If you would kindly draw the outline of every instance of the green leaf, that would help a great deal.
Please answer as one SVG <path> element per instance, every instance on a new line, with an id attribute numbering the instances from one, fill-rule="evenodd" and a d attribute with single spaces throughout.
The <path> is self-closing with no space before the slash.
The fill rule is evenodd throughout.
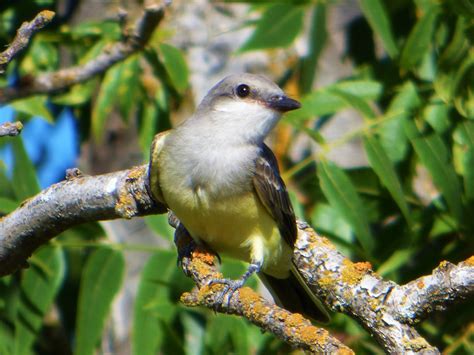
<path id="1" fill-rule="evenodd" d="M 285 115 L 285 121 L 295 124 L 308 119 L 337 112 L 349 106 L 349 102 L 338 95 L 334 92 L 340 92 L 356 96 L 361 99 L 366 100 L 376 100 L 381 94 L 383 89 L 381 84 L 375 81 L 363 80 L 356 80 L 352 81 L 343 81 L 315 91 L 301 99 L 302 108 L 298 110 L 292 111 Z"/>
<path id="2" fill-rule="evenodd" d="M 474 122 L 466 121 L 459 123 L 453 135 L 455 143 L 454 148 L 454 154 L 459 156 L 459 167 L 457 170 L 463 177 L 465 194 L 468 200 L 474 200 Z"/>
<path id="3" fill-rule="evenodd" d="M 390 21 L 382 1 L 380 0 L 359 0 L 361 9 L 370 25 L 374 33 L 380 36 L 383 45 L 385 49 L 391 58 L 395 58 L 398 54 L 398 50 L 392 31 Z"/>
<path id="4" fill-rule="evenodd" d="M 408 139 L 404 130 L 404 121 L 408 120 L 413 114 L 413 113 L 421 104 L 421 100 L 418 94 L 416 86 L 411 82 L 408 81 L 401 87 L 397 95 L 392 100 L 384 116 L 392 118 L 386 122 L 379 124 L 377 128 L 377 132 L 380 137 L 380 142 L 391 161 L 395 163 L 399 162 L 403 160 L 408 150 Z"/>
<path id="5" fill-rule="evenodd" d="M 163 64 L 167 73 L 170 78 L 173 85 L 179 93 L 183 94 L 188 86 L 188 70 L 186 62 L 181 51 L 178 49 L 170 45 L 163 43 L 159 45 L 159 48 Z"/>
<path id="6" fill-rule="evenodd" d="M 113 110 L 117 97 L 116 91 L 118 86 L 120 85 L 121 73 L 123 68 L 120 62 L 107 71 L 102 82 L 97 98 L 92 111 L 92 133 L 97 142 L 101 141 L 103 137 L 106 120 Z"/>
<path id="7" fill-rule="evenodd" d="M 174 229 L 170 226 L 168 222 L 168 218 L 166 214 L 159 215 L 152 215 L 144 217 L 146 225 L 149 227 L 156 233 L 161 237 L 167 240 L 172 241 L 174 236 Z"/>
<path id="8" fill-rule="evenodd" d="M 433 179 L 435 184 L 441 191 L 451 213 L 459 223 L 462 219 L 461 187 L 449 155 L 448 150 L 441 137 L 434 133 L 426 136 L 422 136 L 413 122 L 407 120 L 405 127 L 407 134 L 421 162 L 428 170 Z"/>
<path id="9" fill-rule="evenodd" d="M 395 251 L 377 270 L 377 273 L 382 276 L 386 276 L 392 272 L 393 272 L 405 265 L 411 260 L 416 250 L 410 249 L 403 249 Z"/>
<path id="10" fill-rule="evenodd" d="M 404 193 L 400 182 L 393 166 L 384 148 L 376 137 L 371 135 L 364 137 L 364 147 L 370 164 L 381 181 L 384 186 L 386 187 L 402 212 L 410 227 L 410 229 L 413 225 L 413 221 L 407 203 L 406 204 Z"/>
<path id="11" fill-rule="evenodd" d="M 184 343 L 185 353 L 188 355 L 201 355 L 204 351 L 204 345 L 205 333 L 204 324 L 192 313 L 185 312 L 181 312 L 180 315 L 181 324 L 182 324 L 186 335 L 184 339 Z"/>
<path id="12" fill-rule="evenodd" d="M 14 183 L 13 186 L 15 193 L 17 199 L 21 201 L 34 195 L 40 191 L 40 186 L 37 177 L 34 165 L 33 165 L 26 152 L 21 137 L 17 137 L 12 140 L 12 144 L 14 156 L 13 179 Z"/>
<path id="13" fill-rule="evenodd" d="M 84 83 L 74 85 L 65 93 L 60 95 L 56 95 L 51 98 L 52 102 L 56 104 L 62 105 L 73 106 L 77 106 L 85 104 L 89 101 L 94 93 L 98 83 L 98 78 L 92 79 Z"/>
<path id="14" fill-rule="evenodd" d="M 119 84 L 116 90 L 118 107 L 122 116 L 125 121 L 128 121 L 131 112 L 137 101 L 137 97 L 141 72 L 138 55 L 132 55 L 121 64 L 121 70 Z"/>
<path id="15" fill-rule="evenodd" d="M 307 55 L 301 60 L 301 64 L 299 82 L 301 92 L 306 94 L 311 91 L 316 72 L 318 60 L 323 49 L 326 43 L 327 36 L 326 25 L 326 5 L 318 2 L 314 7 L 312 12 L 311 25 L 308 42 L 309 50 Z"/>
<path id="16" fill-rule="evenodd" d="M 240 51 L 246 51 L 289 46 L 294 40 L 302 28 L 304 11 L 303 7 L 280 3 L 268 7 L 259 20 L 253 33 L 240 49 Z"/>
<path id="17" fill-rule="evenodd" d="M 28 98 L 12 101 L 11 106 L 17 111 L 27 115 L 27 118 L 34 117 L 40 117 L 51 123 L 55 120 L 46 105 L 47 101 L 47 96 L 34 96 Z"/>
<path id="18" fill-rule="evenodd" d="M 132 340 L 132 354 L 139 355 L 154 354 L 158 353 L 164 340 L 165 333 L 162 327 L 163 322 L 168 324 L 173 317 L 176 311 L 176 306 L 171 302 L 170 289 L 170 283 L 173 282 L 172 277 L 176 269 L 176 253 L 168 251 L 161 251 L 151 256 L 143 269 L 138 287 L 137 295 L 134 306 L 134 314 Z"/>
<path id="19" fill-rule="evenodd" d="M 423 57 L 427 51 L 431 42 L 437 18 L 439 14 L 439 6 L 431 6 L 430 8 L 416 24 L 412 30 L 402 50 L 400 61 L 400 66 L 405 69 L 411 69 L 420 63 Z"/>
<path id="20" fill-rule="evenodd" d="M 369 229 L 369 224 L 363 203 L 357 193 L 354 186 L 344 171 L 339 168 L 331 162 L 321 161 L 318 167 L 318 176 L 320 180 L 322 191 L 329 202 L 347 221 L 352 227 L 357 238 L 364 249 L 369 252 L 373 250 L 375 245 L 375 241 Z"/>
<path id="21" fill-rule="evenodd" d="M 372 109 L 364 100 L 357 96 L 340 90 L 336 88 L 330 89 L 330 93 L 342 99 L 348 106 L 353 108 L 359 112 L 364 118 L 371 119 L 375 118 L 376 116 L 375 112 Z"/>
<path id="22" fill-rule="evenodd" d="M 0 197 L 0 213 L 4 213 L 5 214 L 9 213 L 13 211 L 17 208 L 19 204 L 17 201 L 9 199 L 10 198 Z"/>
<path id="23" fill-rule="evenodd" d="M 95 349 L 100 340 L 107 317 L 114 297 L 120 288 L 122 282 L 125 265 L 122 253 L 118 251 L 106 248 L 98 248 L 89 257 L 84 268 L 81 280 L 78 308 L 76 323 L 76 337 L 75 354 L 80 355 L 87 355 L 94 354 Z"/>
<path id="24" fill-rule="evenodd" d="M 14 349 L 13 354 L 17 355 L 30 354 L 32 351 L 32 346 L 37 336 L 43 321 L 44 316 L 51 306 L 62 282 L 64 276 L 65 266 L 63 252 L 61 248 L 47 245 L 37 251 L 30 260 L 32 266 L 27 270 L 23 272 L 20 286 L 22 291 L 22 295 L 18 309 L 18 317 L 15 322 L 15 330 Z"/>
<path id="25" fill-rule="evenodd" d="M 440 101 L 436 102 L 431 102 L 427 105 L 425 107 L 423 111 L 423 117 L 437 133 L 442 134 L 446 133 L 449 128 L 450 128 L 451 124 L 449 114 L 450 107 L 446 105 L 443 102 Z"/>

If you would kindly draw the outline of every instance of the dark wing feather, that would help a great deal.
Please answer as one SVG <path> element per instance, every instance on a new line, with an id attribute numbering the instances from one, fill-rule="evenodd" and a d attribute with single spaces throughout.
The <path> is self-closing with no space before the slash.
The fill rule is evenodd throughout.
<path id="1" fill-rule="evenodd" d="M 255 174 L 253 178 L 253 185 L 262 203 L 277 223 L 281 235 L 288 245 L 293 248 L 297 235 L 297 231 L 295 217 L 291 202 L 284 183 L 280 175 L 277 161 L 269 147 L 263 144 L 260 156 L 256 159 Z"/>

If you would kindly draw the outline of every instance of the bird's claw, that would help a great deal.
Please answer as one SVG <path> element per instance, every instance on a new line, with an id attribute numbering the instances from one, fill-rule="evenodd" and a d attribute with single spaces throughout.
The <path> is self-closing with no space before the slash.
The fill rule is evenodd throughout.
<path id="1" fill-rule="evenodd" d="M 223 279 L 211 279 L 208 283 L 208 287 L 217 284 L 222 284 L 224 287 L 217 297 L 216 306 L 222 305 L 226 296 L 227 296 L 227 307 L 229 307 L 231 299 L 235 292 L 239 290 L 245 283 L 246 280 L 241 278 L 237 280 Z"/>

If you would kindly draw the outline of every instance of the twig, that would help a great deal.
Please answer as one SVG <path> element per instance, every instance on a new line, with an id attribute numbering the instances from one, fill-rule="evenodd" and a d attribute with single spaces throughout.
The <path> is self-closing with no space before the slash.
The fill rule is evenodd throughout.
<path id="1" fill-rule="evenodd" d="M 82 65 L 60 70 L 56 72 L 46 73 L 36 77 L 30 77 L 24 82 L 20 81 L 20 85 L 13 87 L 8 87 L 0 89 L 0 104 L 37 94 L 52 94 L 58 92 L 78 83 L 84 82 L 99 74 L 103 73 L 109 68 L 116 63 L 124 60 L 141 49 L 146 45 L 154 30 L 162 20 L 167 2 L 160 5 L 151 5 L 145 8 L 143 15 L 136 22 L 135 27 L 130 36 L 126 37 L 123 41 L 115 43 L 108 51 L 100 55 L 96 58 Z"/>
<path id="2" fill-rule="evenodd" d="M 33 34 L 47 25 L 52 20 L 55 15 L 52 11 L 45 10 L 37 14 L 35 18 L 30 22 L 24 22 L 18 30 L 16 35 L 14 39 L 7 49 L 0 54 L 0 74 L 3 74 L 9 62 L 11 62 L 15 56 L 25 48 L 28 44 Z"/>
<path id="3" fill-rule="evenodd" d="M 208 281 L 214 278 L 223 278 L 216 268 L 214 255 L 200 246 L 196 246 L 191 252 L 187 251 L 188 256 L 181 258 L 182 267 L 186 274 L 192 277 L 198 288 L 189 293 L 182 294 L 181 301 L 188 306 L 203 306 L 222 313 L 238 315 L 245 318 L 265 331 L 269 331 L 292 346 L 306 350 L 312 353 L 341 354 L 355 354 L 352 350 L 330 335 L 326 330 L 312 325 L 309 321 L 299 314 L 293 314 L 267 301 L 248 287 L 244 287 L 235 292 L 229 302 L 223 302 L 219 297 L 223 285 L 216 285 L 208 286 Z M 187 249 L 192 242 L 188 233 L 184 227 L 178 226 L 175 235 L 175 239 L 179 254 L 183 254 L 183 249 Z"/>
<path id="4" fill-rule="evenodd" d="M 27 259 L 38 247 L 63 231 L 76 225 L 87 222 L 162 213 L 166 211 L 164 207 L 155 204 L 149 195 L 146 187 L 147 175 L 147 164 L 132 169 L 96 176 L 73 177 L 69 176 L 68 180 L 55 184 L 30 199 L 23 202 L 20 207 L 8 215 L 0 219 L 0 276 L 9 274 L 21 267 L 27 266 Z"/>
<path id="5" fill-rule="evenodd" d="M 474 256 L 457 265 L 444 261 L 429 275 L 421 277 L 404 285 L 394 288 L 385 302 L 392 307 L 398 320 L 409 324 L 414 324 L 426 318 L 431 312 L 435 311 L 445 310 L 452 303 L 468 297 L 474 295 Z"/>
<path id="6" fill-rule="evenodd" d="M 18 122 L 6 122 L 2 124 L 0 124 L 0 137 L 9 136 L 15 136 L 19 135 L 23 128 L 23 126 L 21 122 L 17 121 Z"/>

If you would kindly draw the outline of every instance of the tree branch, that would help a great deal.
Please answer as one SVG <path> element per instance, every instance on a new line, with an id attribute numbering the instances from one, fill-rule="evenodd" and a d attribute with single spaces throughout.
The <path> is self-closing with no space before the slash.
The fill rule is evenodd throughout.
<path id="1" fill-rule="evenodd" d="M 345 313 L 357 319 L 377 340 L 387 352 L 394 353 L 439 352 L 413 329 L 413 324 L 433 310 L 444 309 L 451 303 L 471 296 L 474 292 L 474 263 L 472 257 L 456 266 L 445 262 L 430 274 L 402 286 L 382 278 L 372 271 L 369 262 L 353 263 L 336 250 L 329 240 L 318 235 L 305 222 L 298 222 L 299 235 L 296 244 L 294 259 L 297 266 L 310 288 L 333 310 Z M 98 176 L 83 176 L 77 170 L 68 172 L 68 180 L 56 184 L 23 203 L 17 210 L 0 219 L 0 274 L 5 275 L 13 272 L 24 264 L 34 250 L 61 232 L 80 223 L 117 218 L 126 218 L 166 212 L 165 207 L 154 203 L 148 188 L 148 165 L 143 165 L 132 169 Z M 213 257 L 199 249 L 183 260 L 184 269 L 196 280 L 200 290 L 183 295 L 183 303 L 190 305 L 201 305 L 227 313 L 240 315 L 294 345 L 313 351 L 324 349 L 347 351 L 344 347 L 322 330 L 314 327 L 300 316 L 293 315 L 263 300 L 246 288 L 235 294 L 228 306 L 218 304 L 216 292 L 220 290 L 220 285 L 207 286 L 206 281 L 215 276 Z M 183 246 L 178 243 L 178 248 L 182 254 Z"/>
<path id="2" fill-rule="evenodd" d="M 148 166 L 144 165 L 132 169 L 96 176 L 87 176 L 68 174 L 69 179 L 53 185 L 30 199 L 23 202 L 20 207 L 8 215 L 0 218 L 0 276 L 11 274 L 19 268 L 26 266 L 28 257 L 40 246 L 58 234 L 76 225 L 86 222 L 132 217 L 166 212 L 166 208 L 154 203 L 147 191 L 147 176 Z"/>
<path id="3" fill-rule="evenodd" d="M 292 346 L 315 353 L 342 354 L 355 354 L 352 350 L 333 337 L 324 329 L 313 326 L 310 321 L 298 314 L 293 314 L 267 301 L 248 287 L 244 287 L 235 292 L 230 300 L 222 302 L 219 295 L 224 286 L 218 284 L 209 286 L 208 282 L 212 279 L 224 277 L 216 269 L 214 255 L 200 246 L 196 246 L 183 226 L 179 224 L 175 234 L 175 241 L 180 255 L 185 254 L 180 260 L 185 273 L 193 279 L 198 288 L 189 293 L 182 294 L 181 301 L 188 306 L 203 306 L 222 313 L 238 315 L 245 318 L 265 331 L 269 331 Z M 193 246 L 190 251 L 190 244 Z"/>
<path id="4" fill-rule="evenodd" d="M 435 311 L 446 310 L 449 305 L 462 299 L 466 299 L 474 294 L 474 256 L 472 256 L 465 261 L 461 262 L 457 265 L 444 261 L 434 270 L 431 275 L 421 277 L 404 285 L 394 288 L 387 299 L 386 304 L 393 308 L 398 320 L 410 324 L 414 324 L 426 318 L 431 312 Z"/>
<path id="5" fill-rule="evenodd" d="M 23 126 L 21 122 L 17 121 L 18 122 L 7 122 L 0 124 L 0 137 L 9 136 L 18 136 L 23 128 Z"/>
<path id="6" fill-rule="evenodd" d="M 52 20 L 55 15 L 52 11 L 45 10 L 37 14 L 35 18 L 30 22 L 24 22 L 18 30 L 16 35 L 14 39 L 7 49 L 0 54 L 0 74 L 4 73 L 8 63 L 12 61 L 14 57 L 26 47 L 34 33 L 46 26 Z"/>
<path id="7" fill-rule="evenodd" d="M 143 14 L 136 22 L 133 32 L 121 42 L 116 43 L 106 52 L 100 55 L 96 58 L 82 65 L 60 70 L 56 72 L 46 73 L 37 77 L 31 77 L 14 87 L 6 87 L 0 89 L 0 104 L 37 94 L 50 94 L 58 92 L 78 83 L 84 82 L 99 74 L 104 72 L 114 64 L 127 58 L 131 55 L 140 50 L 146 45 L 154 30 L 159 24 L 164 16 L 164 12 L 168 2 L 164 2 L 160 5 L 154 4 L 146 7 Z"/>

